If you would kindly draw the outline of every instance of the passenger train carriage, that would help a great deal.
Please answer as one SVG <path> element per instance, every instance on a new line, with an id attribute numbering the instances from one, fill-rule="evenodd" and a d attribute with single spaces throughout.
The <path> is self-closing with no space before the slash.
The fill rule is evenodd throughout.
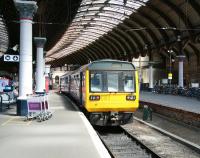
<path id="1" fill-rule="evenodd" d="M 128 62 L 115 60 L 98 60 L 83 66 L 76 70 L 72 72 L 67 73 L 61 77 L 61 82 L 60 84 L 61 88 L 61 92 L 69 94 L 73 97 L 86 112 L 89 120 L 93 125 L 110 126 L 124 124 L 131 120 L 133 112 L 138 108 L 139 102 L 138 76 L 133 64 Z"/>

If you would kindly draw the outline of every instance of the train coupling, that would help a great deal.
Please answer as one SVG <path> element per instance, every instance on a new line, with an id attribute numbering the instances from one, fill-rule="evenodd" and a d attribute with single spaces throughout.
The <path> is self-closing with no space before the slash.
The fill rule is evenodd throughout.
<path id="1" fill-rule="evenodd" d="M 113 121 L 118 121 L 119 119 L 119 113 L 117 112 L 111 112 L 110 115 L 110 120 Z"/>

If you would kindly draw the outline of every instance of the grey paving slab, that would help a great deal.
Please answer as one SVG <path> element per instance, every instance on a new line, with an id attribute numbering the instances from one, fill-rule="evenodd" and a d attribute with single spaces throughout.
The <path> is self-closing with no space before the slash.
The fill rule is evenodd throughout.
<path id="1" fill-rule="evenodd" d="M 23 118 L 15 116 L 11 116 L 1 115 L 1 120 L 3 117 L 3 121 L 1 121 L 0 130 L 0 157 L 9 158 L 81 158 L 99 158 L 103 156 L 99 153 L 103 150 L 101 145 L 97 144 L 93 138 L 91 138 L 91 135 L 83 120 L 80 112 L 78 112 L 66 98 L 54 93 L 49 96 L 50 105 L 54 111 L 53 116 L 51 119 L 40 123 L 35 121 L 25 122 Z"/>
<path id="2" fill-rule="evenodd" d="M 180 96 L 169 95 L 163 94 L 157 94 L 149 92 L 141 92 L 140 95 L 140 100 L 143 101 L 154 103 L 170 107 L 178 109 L 182 109 L 183 110 L 192 112 L 200 114 L 200 101 L 195 98 L 184 97 Z"/>

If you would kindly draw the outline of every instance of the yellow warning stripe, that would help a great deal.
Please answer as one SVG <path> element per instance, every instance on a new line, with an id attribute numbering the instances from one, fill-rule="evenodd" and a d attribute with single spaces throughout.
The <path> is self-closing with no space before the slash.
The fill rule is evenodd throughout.
<path id="1" fill-rule="evenodd" d="M 14 117 L 11 118 L 2 124 L 0 125 L 3 126 L 4 126 L 14 119 Z"/>
<path id="2" fill-rule="evenodd" d="M 23 120 L 14 120 L 19 118 L 20 117 L 13 117 L 7 120 L 7 121 L 0 125 L 3 126 L 4 126 L 8 124 L 21 125 L 29 125 L 33 122 L 32 121 L 24 122 L 21 121 Z"/>

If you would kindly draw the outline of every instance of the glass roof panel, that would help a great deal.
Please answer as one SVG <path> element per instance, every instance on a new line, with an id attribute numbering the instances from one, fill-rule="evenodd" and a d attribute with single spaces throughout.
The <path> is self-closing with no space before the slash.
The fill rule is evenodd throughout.
<path id="1" fill-rule="evenodd" d="M 4 22 L 3 15 L 0 14 L 0 56 L 1 56 L 7 51 L 9 42 L 7 29 L 5 23 Z"/>
<path id="2" fill-rule="evenodd" d="M 106 31 L 98 30 L 90 29 L 88 29 L 83 31 L 87 34 L 92 34 L 90 33 L 97 34 L 101 34 L 102 35 L 108 33 Z"/>
<path id="3" fill-rule="evenodd" d="M 89 8 L 88 11 L 95 10 L 99 10 L 101 8 L 99 7 L 91 7 L 93 8 Z"/>
<path id="4" fill-rule="evenodd" d="M 104 7 L 104 9 L 102 10 L 109 11 L 113 11 L 123 14 L 129 15 L 133 13 L 134 12 L 130 10 L 126 10 L 117 8 L 108 7 Z"/>
<path id="5" fill-rule="evenodd" d="M 102 26 L 112 28 L 117 25 L 110 23 L 108 23 L 99 21 L 95 21 L 90 23 L 92 25 L 89 25 L 94 27 L 97 26 L 97 27 L 100 26 L 101 27 Z"/>
<path id="6" fill-rule="evenodd" d="M 125 18 L 128 18 L 128 16 L 121 14 L 117 13 L 119 12 L 113 13 L 115 12 L 111 13 L 112 12 L 108 13 L 110 12 L 106 12 L 102 13 L 99 13 L 99 16 L 106 17 L 106 16 L 109 17 L 116 18 L 122 20 Z"/>
<path id="7" fill-rule="evenodd" d="M 88 29 L 97 30 L 99 30 L 107 32 L 111 30 L 112 28 L 100 26 L 96 27 L 91 27 L 93 26 L 89 27 L 88 28 Z"/>
<path id="8" fill-rule="evenodd" d="M 102 35 L 98 35 L 90 34 L 90 36 L 85 34 L 86 35 L 83 35 L 76 40 L 81 41 L 83 39 L 94 40 L 92 39 L 97 39 Z"/>
<path id="9" fill-rule="evenodd" d="M 108 17 L 106 18 L 94 18 L 94 20 L 100 22 L 98 21 L 111 23 L 117 25 L 123 21 L 116 19 Z"/>
<path id="10" fill-rule="evenodd" d="M 127 0 L 125 4 L 123 0 L 82 0 L 81 5 L 77 12 L 77 14 L 73 20 L 70 27 L 68 29 L 63 36 L 59 41 L 51 50 L 47 52 L 47 55 L 51 55 L 53 57 L 55 52 L 56 57 L 57 56 L 63 56 L 62 53 L 64 53 L 64 56 L 78 50 L 83 48 L 89 44 L 91 42 L 93 42 L 98 39 L 109 31 L 113 29 L 115 27 L 120 23 L 121 23 L 140 7 L 145 5 L 145 3 L 149 0 Z M 79 43 L 83 42 L 83 44 Z"/>

